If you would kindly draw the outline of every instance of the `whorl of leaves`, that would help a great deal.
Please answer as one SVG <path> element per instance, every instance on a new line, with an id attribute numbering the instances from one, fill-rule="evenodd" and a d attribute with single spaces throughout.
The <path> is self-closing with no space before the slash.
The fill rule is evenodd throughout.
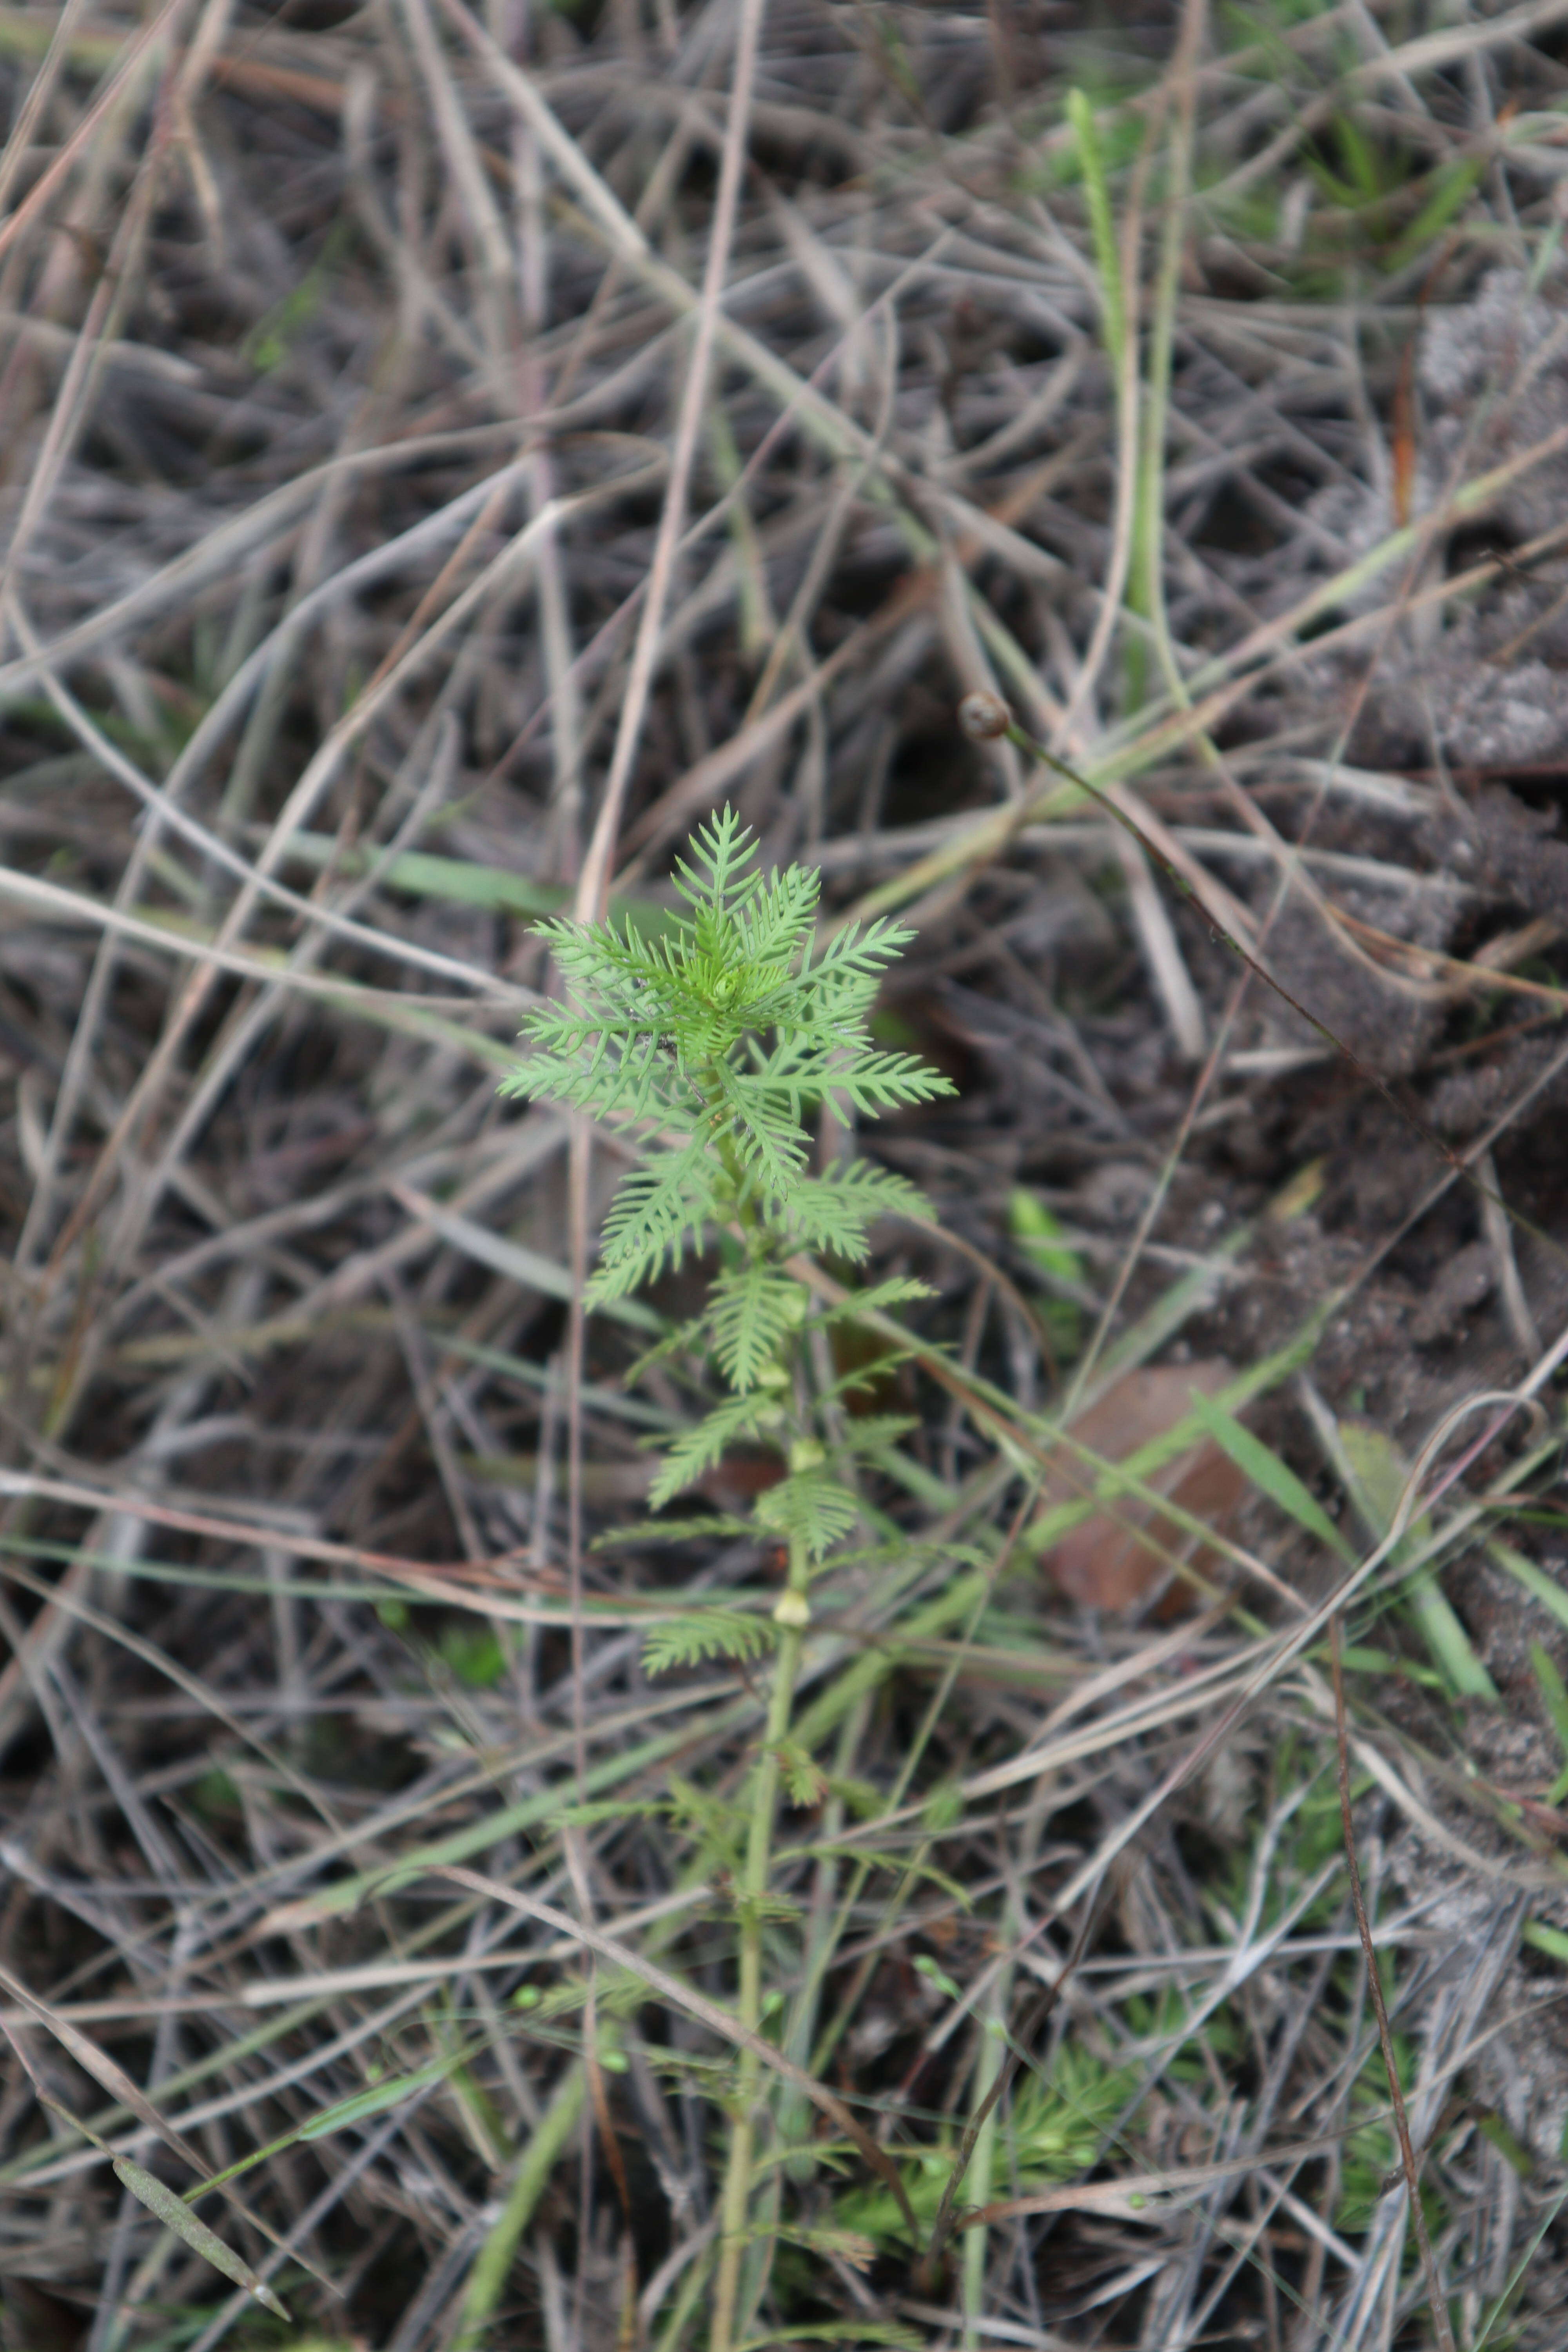
<path id="1" fill-rule="evenodd" d="M 816 947 L 817 873 L 795 866 L 767 877 L 751 869 L 756 845 L 728 807 L 694 838 L 690 864 L 677 864 L 677 887 L 688 908 L 658 940 L 646 940 L 633 929 L 557 920 L 542 924 L 566 983 L 569 1001 L 531 1011 L 522 1032 L 532 1050 L 502 1090 L 559 1100 L 619 1126 L 646 1121 L 680 1140 L 655 1151 L 625 1180 L 607 1220 L 592 1300 L 619 1297 L 701 1245 L 706 1226 L 742 1226 L 754 1263 L 802 1245 L 863 1259 L 870 1219 L 890 1208 L 923 1214 L 921 1197 L 902 1180 L 861 1161 L 819 1178 L 807 1176 L 807 1119 L 825 1103 L 866 1117 L 952 1091 L 949 1079 L 912 1056 L 879 1050 L 865 1025 L 884 971 L 912 934 L 888 920 L 847 927 Z M 775 1349 L 789 1310 L 773 1276 L 732 1283 L 717 1297 L 713 1349 L 731 1384 L 743 1391 Z"/>

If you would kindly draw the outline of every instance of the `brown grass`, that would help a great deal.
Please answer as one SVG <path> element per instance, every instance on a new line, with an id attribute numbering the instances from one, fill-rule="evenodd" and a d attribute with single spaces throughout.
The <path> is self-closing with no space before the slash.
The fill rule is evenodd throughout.
<path id="1" fill-rule="evenodd" d="M 693 1594 L 767 1590 L 756 1546 L 602 1545 L 647 1487 L 641 1440 L 692 1409 L 676 1377 L 622 1383 L 643 1330 L 573 1307 L 624 1147 L 496 1098 L 521 1010 L 552 982 L 530 916 L 666 897 L 670 852 L 726 797 L 777 859 L 822 864 L 831 919 L 900 908 L 919 932 L 887 1016 L 960 1081 L 958 1106 L 867 1138 L 936 1195 L 950 1239 L 889 1230 L 884 1255 L 936 1292 L 877 1403 L 918 1423 L 869 1497 L 892 1549 L 837 1583 L 806 1653 L 799 1734 L 826 1779 L 785 1820 L 748 2340 L 1406 2352 L 1434 2334 L 1340 1840 L 1328 1625 L 1347 1625 L 1346 1748 L 1368 1922 L 1453 2341 L 1556 2346 L 1564 2273 L 1564 1566 L 1558 1451 L 1568 1319 L 1562 747 L 1568 421 L 1560 226 L 1568 8 L 1046 5 L 794 0 L 82 5 L 0 11 L 10 139 L 0 161 L 0 1205 L 7 1267 L 0 1353 L 0 2338 L 9 2352 L 678 2346 L 703 2341 L 731 2048 L 730 1817 L 761 1717 L 760 1667 L 644 1672 L 642 1640 Z M 1130 1456 L 1091 1417 L 1117 1380 L 1226 1358 L 1238 1510 L 1161 1503 L 1194 1423 Z M 1168 1547 L 1167 1571 L 1125 1616 L 1071 1605 L 1038 1566 L 1069 1528 L 1062 1423 L 1091 1413 L 1076 1491 Z M 180 2189 L 283 2142 L 202 2210 L 297 2315 L 284 2332 L 125 2194 L 71 2116 Z M 917 2187 L 970 2124 L 974 2146 L 945 2263 L 916 2269 L 857 2138 Z M 963 735 L 956 705 L 994 689 L 1111 805 Z M 1076 85 L 1098 110 L 1121 310 L 1063 101 Z M 1223 947 L 1223 929 L 1343 1043 L 1334 1053 Z M 1058 1219 L 1056 1261 L 1008 1213 L 1020 1185 Z"/>

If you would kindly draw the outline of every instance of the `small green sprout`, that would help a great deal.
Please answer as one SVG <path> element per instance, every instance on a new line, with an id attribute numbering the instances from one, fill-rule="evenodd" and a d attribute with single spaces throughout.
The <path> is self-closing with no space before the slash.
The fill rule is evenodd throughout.
<path id="1" fill-rule="evenodd" d="M 700 1311 L 654 1353 L 685 1352 L 716 1376 L 725 1392 L 698 1422 L 665 1442 L 649 1496 L 656 1512 L 695 1486 L 737 1446 L 774 1453 L 779 1475 L 753 1501 L 750 1520 L 787 1574 L 767 1613 L 706 1604 L 679 1611 L 652 1630 L 645 1661 L 651 1671 L 773 1654 L 772 1686 L 749 1794 L 750 1832 L 732 1890 L 741 1951 L 739 2019 L 753 2034 L 783 2004 L 761 1984 L 764 1927 L 785 1915 L 768 1891 L 778 1806 L 820 1804 L 828 1785 L 808 1753 L 789 1737 L 796 1671 L 814 1615 L 806 1591 L 861 1517 L 852 1465 L 885 1451 L 905 1423 L 844 1417 L 836 1382 L 817 1390 L 822 1325 L 837 1314 L 863 1314 L 926 1295 L 918 1281 L 885 1281 L 838 1307 L 813 1280 L 816 1253 L 858 1266 L 869 1257 L 871 1223 L 888 1212 L 928 1220 L 927 1203 L 905 1180 L 864 1159 L 841 1159 L 814 1173 L 811 1123 L 828 1106 L 847 1122 L 953 1092 L 950 1080 L 911 1055 L 880 1049 L 868 1026 L 881 979 L 912 934 L 884 919 L 816 939 L 819 876 L 796 865 L 766 877 L 754 868 L 755 845 L 728 807 L 697 835 L 676 884 L 686 908 L 654 940 L 633 924 L 542 923 L 567 986 L 566 1002 L 540 1005 L 523 1024 L 530 1053 L 502 1091 L 554 1100 L 651 1139 L 613 1200 L 585 1305 L 605 1305 L 712 1249 L 719 1259 Z M 712 2299 L 710 2352 L 732 2352 L 743 2259 L 752 2242 L 752 2133 L 760 2061 L 747 2049 L 738 2066 Z"/>
<path id="2" fill-rule="evenodd" d="M 866 1118 L 953 1091 L 950 1080 L 912 1055 L 880 1051 L 866 1026 L 883 972 L 912 935 L 889 921 L 847 926 L 819 948 L 815 940 L 819 875 L 795 866 L 767 878 L 751 869 L 756 847 L 728 807 L 693 842 L 691 866 L 677 862 L 678 890 L 690 910 L 649 941 L 631 925 L 543 922 L 571 996 L 529 1013 L 522 1033 L 533 1050 L 501 1090 L 568 1103 L 616 1126 L 649 1128 L 663 1139 L 623 1180 L 605 1225 L 589 1306 L 621 1297 L 718 1241 L 722 1260 L 700 1316 L 679 1333 L 679 1343 L 719 1372 L 730 1395 L 667 1445 L 649 1497 L 657 1510 L 693 1486 L 738 1444 L 777 1448 L 788 1475 L 757 1501 L 757 1521 L 806 1559 L 821 1559 L 855 1520 L 855 1499 L 830 1470 L 828 1433 L 798 1406 L 795 1371 L 812 1302 L 799 1277 L 799 1254 L 823 1252 L 856 1265 L 868 1257 L 870 1223 L 888 1211 L 928 1219 L 928 1204 L 908 1181 L 866 1160 L 841 1160 L 821 1175 L 811 1172 L 808 1119 L 826 1105 Z M 916 1283 L 879 1286 L 879 1306 L 922 1295 Z"/>
<path id="3" fill-rule="evenodd" d="M 713 1283 L 704 1329 L 715 1359 L 736 1392 L 749 1393 L 803 1312 L 795 1285 L 777 1269 L 780 1257 L 803 1247 L 863 1261 L 870 1220 L 886 1208 L 924 1211 L 912 1187 L 870 1163 L 849 1160 L 822 1176 L 809 1174 L 806 1118 L 826 1104 L 867 1117 L 952 1091 L 950 1080 L 912 1055 L 884 1053 L 870 1041 L 866 1024 L 884 971 L 913 935 L 887 920 L 844 928 L 818 950 L 813 940 L 820 877 L 795 865 L 768 879 L 748 870 L 756 848 L 728 807 L 693 844 L 693 866 L 678 863 L 678 890 L 691 910 L 656 940 L 643 940 L 627 918 L 623 929 L 557 919 L 538 926 L 552 945 L 574 1001 L 539 1007 L 523 1024 L 533 1052 L 501 1090 L 565 1102 L 622 1127 L 646 1123 L 677 1140 L 651 1153 L 625 1179 L 606 1223 L 590 1303 L 623 1297 L 699 1247 L 710 1228 L 735 1234 L 744 1256 Z"/>

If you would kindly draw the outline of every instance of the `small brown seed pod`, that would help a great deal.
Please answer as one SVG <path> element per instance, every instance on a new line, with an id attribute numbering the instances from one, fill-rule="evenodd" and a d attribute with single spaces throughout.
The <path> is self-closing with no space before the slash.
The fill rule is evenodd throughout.
<path id="1" fill-rule="evenodd" d="M 976 741 L 994 740 L 1004 737 L 1012 724 L 1012 714 L 1007 704 L 995 693 L 988 690 L 980 690 L 965 695 L 958 708 L 958 719 L 963 731 L 971 740 Z"/>

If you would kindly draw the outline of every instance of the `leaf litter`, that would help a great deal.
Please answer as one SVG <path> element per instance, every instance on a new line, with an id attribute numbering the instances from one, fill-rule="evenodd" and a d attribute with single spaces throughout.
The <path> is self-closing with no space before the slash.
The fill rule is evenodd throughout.
<path id="1" fill-rule="evenodd" d="M 918 931 L 885 1045 L 936 1059 L 961 1092 L 861 1139 L 829 1127 L 823 1164 L 858 1150 L 929 1195 L 952 1242 L 889 1218 L 867 1282 L 900 1286 L 823 1331 L 841 1411 L 882 1418 L 865 1543 L 806 1653 L 795 1808 L 764 1926 L 783 2070 L 764 2116 L 754 2336 L 770 2339 L 1405 2347 L 1427 2339 L 1334 1786 L 1327 1651 L 1293 1629 L 1385 1544 L 1346 1624 L 1348 1769 L 1369 1930 L 1456 2339 L 1553 2347 L 1561 2326 L 1567 1542 L 1558 1478 L 1568 1201 L 1562 824 L 1564 49 L 1552 10 L 914 8 L 776 0 L 761 16 L 729 268 L 618 853 L 606 870 L 649 936 L 689 825 L 732 797 L 773 865 L 822 869 L 828 922 L 895 914 Z M 3 26 L 6 447 L 0 453 L 0 1212 L 6 1219 L 2 1961 L 105 2065 L 82 2071 L 68 2040 L 48 2090 L 112 2147 L 127 2203 L 21 2074 L 4 2108 L 0 2303 L 7 2344 L 208 2346 L 247 2336 L 262 2229 L 342 2290 L 286 2265 L 279 2288 L 324 2343 L 698 2343 L 730 2060 L 734 1797 L 758 1737 L 775 1564 L 737 1522 L 588 1549 L 647 1487 L 645 1429 L 696 1422 L 679 1349 L 625 1381 L 653 1333 L 595 1315 L 574 1389 L 567 1302 L 622 1169 L 494 1097 L 522 1008 L 555 984 L 530 917 L 571 906 L 602 806 L 715 231 L 741 8 L 19 11 Z M 1093 1929 L 976 2139 L 942 2278 L 916 2280 L 889 2186 L 802 2087 L 873 2122 L 913 2206 L 934 2210 L 1006 2035 Z M 136 2184 L 151 2112 L 247 2181 L 216 2303 L 205 2248 L 168 2236 Z M 995 690 L 1103 790 L 1194 893 L 1189 899 L 1101 806 L 965 737 L 962 698 Z M 717 1508 L 759 1482 L 742 1452 L 705 1475 Z M 1228 951 L 1245 941 L 1349 1061 Z M 1110 257 L 1119 255 L 1125 357 L 1107 365 Z"/>

